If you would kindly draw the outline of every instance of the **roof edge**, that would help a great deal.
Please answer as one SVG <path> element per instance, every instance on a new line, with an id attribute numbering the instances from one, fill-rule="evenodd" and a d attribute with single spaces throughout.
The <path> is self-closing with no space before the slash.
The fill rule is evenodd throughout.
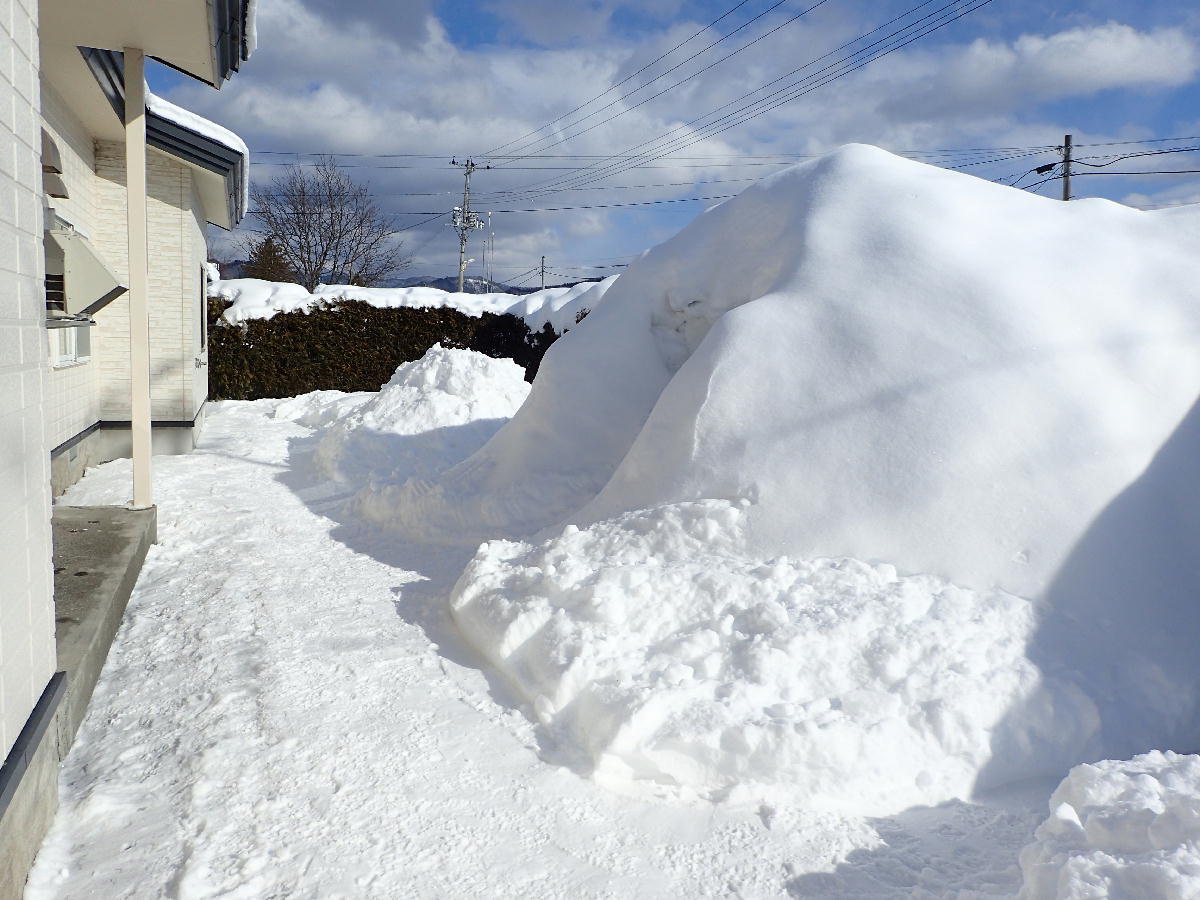
<path id="1" fill-rule="evenodd" d="M 156 148 L 184 162 L 218 174 L 225 179 L 229 222 L 235 227 L 245 217 L 246 169 L 248 161 L 242 152 L 152 109 L 147 105 L 146 133 L 148 146 Z M 119 119 L 124 120 L 125 90 L 124 63 L 123 54 L 116 51 L 80 47 L 80 51 L 102 90 Z"/>

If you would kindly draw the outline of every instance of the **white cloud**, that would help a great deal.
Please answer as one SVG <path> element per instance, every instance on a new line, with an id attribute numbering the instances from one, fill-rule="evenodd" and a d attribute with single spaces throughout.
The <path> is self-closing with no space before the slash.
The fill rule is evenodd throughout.
<path id="1" fill-rule="evenodd" d="M 583 38 L 588 28 L 607 35 L 620 0 L 548 4 L 541 0 L 504 0 L 496 5 L 512 29 L 540 26 L 564 29 L 550 44 L 579 39 L 579 47 L 543 49 L 489 42 L 468 47 L 456 45 L 433 13 L 432 0 L 403 0 L 389 17 L 388 4 L 325 0 L 262 0 L 260 50 L 219 94 L 199 86 L 180 88 L 171 98 L 237 130 L 254 148 L 368 154 L 425 154 L 431 157 L 343 158 L 393 212 L 431 212 L 450 208 L 462 187 L 461 173 L 445 164 L 451 155 L 475 154 L 514 140 L 590 99 L 698 29 L 702 22 L 667 21 L 636 39 Z M 1070 122 L 1038 121 L 1038 104 L 1113 89 L 1158 90 L 1193 80 L 1200 60 L 1195 36 L 1179 28 L 1146 29 L 1111 23 L 1003 39 L 962 40 L 962 30 L 947 30 L 956 41 L 924 49 L 920 43 L 737 128 L 682 148 L 677 155 L 815 153 L 854 139 L 899 148 L 1049 144 L 1072 127 Z M 546 150 L 550 154 L 603 155 L 633 148 L 756 88 L 874 26 L 885 15 L 861 4 L 837 9 L 785 28 L 755 48 L 701 74 L 678 90 Z M 525 171 L 527 160 L 476 174 L 477 209 L 570 206 L 734 193 L 746 182 L 698 186 L 687 183 L 766 175 L 768 167 L 731 168 L 722 160 L 663 160 L 600 182 L 606 184 L 684 184 L 645 190 L 505 194 L 532 185 L 574 187 L 569 170 Z M 498 253 L 508 265 L 532 265 L 544 251 L 581 263 L 586 253 L 609 257 L 651 243 L 671 230 L 614 231 L 615 211 L 583 210 L 567 213 L 497 215 Z M 405 237 L 434 271 L 454 266 L 458 254 L 452 232 L 441 219 Z M 558 134 L 576 134 L 712 61 L 706 56 L 581 125 L 557 124 Z M 637 10 L 644 17 L 677 13 L 680 0 L 658 0 Z M 620 94 L 614 92 L 566 121 L 575 121 Z M 578 160 L 546 158 L 543 165 L 577 166 Z M 1116 136 L 1147 136 L 1153 128 L 1122 132 Z"/>
<path id="2" fill-rule="evenodd" d="M 1176 184 L 1158 191 L 1130 193 L 1121 198 L 1120 203 L 1142 209 L 1154 209 L 1172 207 L 1188 204 L 1200 204 L 1200 180 L 1194 178 L 1185 182 Z"/>
<path id="3" fill-rule="evenodd" d="M 493 0 L 484 7 L 506 24 L 512 36 L 546 46 L 561 46 L 608 38 L 613 17 L 623 8 L 634 10 L 641 16 L 664 20 L 677 14 L 683 5 L 682 0 L 642 0 L 636 3 L 624 0 L 524 0 Z"/>
<path id="4" fill-rule="evenodd" d="M 959 115 L 988 110 L 995 114 L 1058 99 L 1089 96 L 1105 90 L 1178 86 L 1194 79 L 1200 60 L 1196 39 L 1177 28 L 1164 28 L 1142 33 L 1128 25 L 1113 23 L 1098 26 L 1072 29 L 1049 35 L 1024 35 L 1009 44 L 977 39 L 966 46 L 912 54 L 888 67 L 895 80 L 883 105 L 894 115 L 909 118 Z"/>

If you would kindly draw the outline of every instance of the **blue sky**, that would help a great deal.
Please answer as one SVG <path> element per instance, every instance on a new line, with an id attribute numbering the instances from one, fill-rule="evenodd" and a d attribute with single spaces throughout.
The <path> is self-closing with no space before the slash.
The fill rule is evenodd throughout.
<path id="1" fill-rule="evenodd" d="M 516 277 L 546 254 L 553 270 L 566 275 L 597 274 L 671 235 L 710 203 L 685 198 L 731 194 L 778 167 L 852 140 L 873 143 L 987 178 L 1013 180 L 1041 162 L 1055 162 L 1063 133 L 1073 135 L 1096 172 L 1200 168 L 1200 153 L 1183 152 L 1112 162 L 1118 153 L 1200 146 L 1200 140 L 1116 145 L 1120 142 L 1200 136 L 1200 12 L 1187 3 L 1082 2 L 1055 8 L 1020 0 L 933 2 L 898 22 L 900 27 L 926 15 L 968 14 L 904 47 L 776 108 L 751 107 L 718 132 L 703 115 L 746 94 L 748 104 L 770 93 L 756 89 L 917 7 L 919 1 L 787 0 L 475 0 L 260 0 L 259 50 L 219 93 L 160 70 L 151 75 L 154 89 L 242 134 L 254 152 L 253 178 L 265 184 L 284 162 L 310 163 L 317 153 L 335 153 L 397 219 L 407 250 L 415 255 L 414 272 L 446 273 L 455 267 L 457 242 L 445 218 L 416 224 L 454 205 L 463 180 L 448 158 L 479 155 L 536 130 L 600 95 L 599 99 L 556 124 L 558 137 L 509 144 L 525 159 L 488 158 L 497 168 L 476 175 L 477 210 L 494 210 L 496 277 Z M 1076 196 L 1102 196 L 1144 207 L 1200 201 L 1200 175 L 1144 175 L 1075 178 Z M 645 155 L 625 162 L 599 159 L 645 144 Z M 219 252 L 236 256 L 237 233 L 214 241 Z M 1054 180 L 1037 189 L 1051 197 L 1061 189 Z M 964 148 L 1033 148 L 979 153 Z M 665 52 L 664 60 L 638 74 L 639 69 Z"/>

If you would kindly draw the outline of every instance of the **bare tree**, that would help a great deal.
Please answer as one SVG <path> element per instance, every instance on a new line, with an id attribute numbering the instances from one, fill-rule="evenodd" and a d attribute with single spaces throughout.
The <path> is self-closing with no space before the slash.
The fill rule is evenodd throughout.
<path id="1" fill-rule="evenodd" d="M 322 157 L 314 166 L 289 165 L 267 185 L 253 184 L 250 191 L 255 215 L 261 223 L 260 234 L 248 243 L 257 246 L 265 236 L 273 239 L 287 265 L 310 292 L 326 277 L 332 283 L 372 286 L 406 268 L 411 260 L 402 254 L 402 243 L 395 238 L 395 222 L 379 210 L 366 187 L 354 183 L 331 157 Z"/>

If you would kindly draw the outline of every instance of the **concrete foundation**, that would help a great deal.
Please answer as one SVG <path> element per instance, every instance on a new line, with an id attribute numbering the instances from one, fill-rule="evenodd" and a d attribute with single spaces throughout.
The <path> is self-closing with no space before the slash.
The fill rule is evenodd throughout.
<path id="1" fill-rule="evenodd" d="M 58 497 L 70 486 L 79 480 L 88 468 L 119 458 L 131 458 L 132 446 L 129 422 L 105 422 L 96 423 L 51 451 L 51 487 L 53 496 Z M 152 451 L 154 455 L 180 455 L 192 452 L 200 435 L 205 417 L 205 405 L 193 422 L 170 422 L 154 423 L 152 429 Z"/>
<path id="2" fill-rule="evenodd" d="M 0 772 L 0 900 L 21 900 L 29 871 L 52 822 L 58 802 L 58 768 L 60 760 L 57 725 L 62 708 L 64 676 L 60 671 L 51 679 Z"/>
<path id="3" fill-rule="evenodd" d="M 53 514 L 54 578 L 58 672 L 51 680 L 0 770 L 0 900 L 20 900 L 27 876 L 58 806 L 58 766 L 71 748 L 149 548 L 156 538 L 156 509 L 133 510 L 123 507 L 56 507 Z"/>
<path id="4" fill-rule="evenodd" d="M 133 510 L 122 507 L 59 507 L 55 508 L 53 517 L 55 577 L 56 639 L 59 668 L 68 673 L 68 685 L 59 720 L 59 742 L 64 756 L 72 745 L 146 555 L 156 536 L 156 509 Z"/>

